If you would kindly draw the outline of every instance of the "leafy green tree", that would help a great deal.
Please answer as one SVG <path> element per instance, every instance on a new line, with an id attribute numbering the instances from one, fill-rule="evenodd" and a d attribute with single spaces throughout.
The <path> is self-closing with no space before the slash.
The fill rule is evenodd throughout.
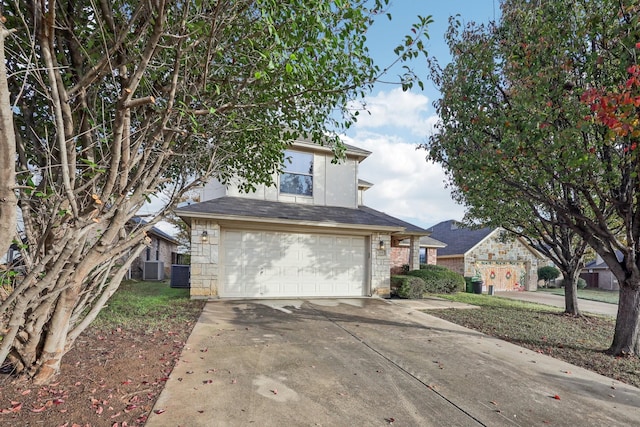
<path id="1" fill-rule="evenodd" d="M 454 19 L 447 36 L 453 59 L 450 65 L 440 70 L 434 66 L 433 78 L 443 94 L 436 106 L 441 118 L 440 130 L 429 139 L 430 157 L 442 163 L 448 173 L 451 185 L 461 192 L 472 194 L 479 190 L 496 204 L 504 203 L 502 188 L 508 188 L 509 196 L 540 210 L 545 220 L 569 229 L 590 246 L 606 261 L 620 283 L 620 301 L 614 336 L 609 352 L 615 355 L 640 354 L 638 335 L 640 328 L 640 201 L 638 176 L 640 152 L 629 138 L 610 138 L 610 129 L 591 117 L 591 110 L 581 97 L 592 88 L 617 88 L 627 80 L 627 67 L 637 62 L 638 19 L 640 7 L 635 1 L 599 0 L 587 2 L 504 0 L 500 23 L 462 28 Z M 616 257 L 616 249 L 624 255 L 620 262 Z M 478 193 L 468 198 L 473 201 L 482 196 Z M 488 190 L 493 185 L 500 189 L 494 193 Z"/>
<path id="2" fill-rule="evenodd" d="M 549 282 L 559 277 L 560 272 L 557 268 L 550 266 L 545 266 L 539 268 L 537 272 L 538 278 L 540 280 L 544 280 L 547 287 Z"/>
<path id="3" fill-rule="evenodd" d="M 0 20 L 0 63 L 0 223 L 0 250 L 10 241 L 20 243 L 23 267 L 11 293 L 0 302 L 0 363 L 8 357 L 17 370 L 32 376 L 36 382 L 47 382 L 59 371 L 61 359 L 114 293 L 134 258 L 146 247 L 146 233 L 190 189 L 213 176 L 225 183 L 234 176 L 242 177 L 245 190 L 259 183 L 270 183 L 272 174 L 281 168 L 283 150 L 298 136 L 331 145 L 339 156 L 345 151 L 334 132 L 348 127 L 355 119 L 348 107 L 353 100 L 362 99 L 383 73 L 370 57 L 365 44 L 367 31 L 376 16 L 387 12 L 388 0 L 290 0 L 279 2 L 266 0 L 177 1 L 173 0 L 85 0 L 33 1 L 17 0 L 2 2 Z M 430 18 L 421 18 L 397 50 L 398 62 L 413 59 L 423 51 L 422 39 Z M 165 191 L 169 202 L 156 218 L 132 228 L 130 221 L 152 194 Z M 409 68 L 400 83 L 407 89 L 416 79 Z"/>

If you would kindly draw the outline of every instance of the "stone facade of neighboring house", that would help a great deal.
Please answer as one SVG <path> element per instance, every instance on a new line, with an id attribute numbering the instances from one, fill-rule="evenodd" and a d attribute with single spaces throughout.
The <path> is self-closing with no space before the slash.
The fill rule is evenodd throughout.
<path id="1" fill-rule="evenodd" d="M 420 237 L 428 234 L 424 229 L 365 206 L 363 193 L 374 184 L 358 179 L 358 167 L 371 153 L 353 146 L 347 146 L 345 158 L 336 163 L 331 149 L 308 141 L 298 140 L 284 153 L 283 174 L 273 176 L 274 186 L 257 186 L 255 193 L 242 194 L 237 181 L 226 185 L 216 181 L 209 182 L 201 191 L 200 202 L 180 207 L 176 212 L 191 227 L 191 297 L 198 298 L 339 297 L 352 296 L 388 296 L 390 292 L 390 269 L 392 240 L 407 240 L 409 251 L 408 263 L 417 269 L 419 263 Z"/>
<path id="2" fill-rule="evenodd" d="M 450 220 L 438 224 L 428 229 L 431 233 L 430 237 L 434 238 L 447 244 L 446 248 L 439 249 L 437 260 L 438 265 L 444 266 L 467 277 L 478 275 L 482 276 L 485 291 L 491 285 L 495 291 L 537 290 L 537 268 L 545 263 L 545 258 L 522 240 L 499 228 L 468 229 L 464 227 L 456 221 Z"/>

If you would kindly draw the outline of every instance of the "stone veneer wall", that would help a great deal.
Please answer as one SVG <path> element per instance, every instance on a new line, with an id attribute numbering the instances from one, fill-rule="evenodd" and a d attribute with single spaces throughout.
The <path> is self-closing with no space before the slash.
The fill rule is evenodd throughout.
<path id="1" fill-rule="evenodd" d="M 410 245 L 409 264 L 411 270 L 416 270 L 420 268 L 420 241 L 419 237 L 412 237 L 410 240 Z"/>
<path id="2" fill-rule="evenodd" d="M 500 233 L 496 233 L 476 248 L 466 258 L 464 276 L 473 276 L 475 273 L 475 265 L 476 261 L 510 261 L 522 263 L 526 263 L 527 269 L 527 283 L 524 284 L 526 290 L 537 290 L 537 280 L 538 258 L 519 240 L 515 238 L 510 238 L 504 241 L 499 238 Z"/>
<path id="3" fill-rule="evenodd" d="M 370 249 L 371 247 L 371 291 L 372 295 L 377 295 L 381 297 L 390 297 L 390 271 L 391 259 L 390 255 L 391 249 L 391 238 L 389 234 L 371 234 Z M 379 241 L 384 241 L 385 249 L 379 249 Z"/>
<path id="4" fill-rule="evenodd" d="M 194 219 L 191 228 L 191 285 L 190 294 L 192 298 L 201 298 L 218 297 L 219 263 L 218 265 L 219 256 L 220 230 L 219 224 Z M 202 242 L 202 232 L 206 230 L 208 234 L 208 242 Z"/>

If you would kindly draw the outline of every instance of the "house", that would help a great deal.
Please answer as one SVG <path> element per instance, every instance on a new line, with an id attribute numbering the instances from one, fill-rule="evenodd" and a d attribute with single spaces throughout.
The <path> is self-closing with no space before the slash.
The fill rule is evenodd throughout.
<path id="1" fill-rule="evenodd" d="M 402 274 L 409 264 L 410 252 L 409 240 L 403 240 L 392 245 L 391 254 L 391 274 L 393 275 Z M 433 265 L 437 264 L 437 249 L 446 247 L 447 245 L 429 236 L 423 236 L 420 238 L 419 261 L 420 264 L 429 264 Z"/>
<path id="2" fill-rule="evenodd" d="M 544 262 L 544 258 L 523 240 L 511 235 L 501 228 L 494 228 L 488 227 L 477 229 L 467 228 L 455 220 L 447 220 L 427 229 L 431 232 L 430 237 L 447 244 L 446 248 L 438 248 L 437 259 L 437 264 L 446 267 L 467 277 L 472 277 L 478 274 L 482 277 L 486 291 L 490 285 L 494 287 L 494 291 L 531 290 L 537 290 L 537 268 Z"/>
<path id="3" fill-rule="evenodd" d="M 171 265 L 177 263 L 177 253 L 179 242 L 171 236 L 156 227 L 152 227 L 147 233 L 150 243 L 144 251 L 132 263 L 130 269 L 130 277 L 139 280 L 163 280 L 170 275 Z M 132 226 L 139 224 L 146 224 L 144 220 L 138 217 L 134 217 L 131 221 Z"/>
<path id="4" fill-rule="evenodd" d="M 344 159 L 336 163 L 331 148 L 301 140 L 294 142 L 284 154 L 283 174 L 273 176 L 274 186 L 258 186 L 255 192 L 247 194 L 240 192 L 237 183 L 224 185 L 214 180 L 202 189 L 201 202 L 179 208 L 175 211 L 191 228 L 191 297 L 196 298 L 330 297 L 367 296 L 388 296 L 390 292 L 390 247 L 393 242 L 408 239 L 411 256 L 408 262 L 417 269 L 419 262 L 419 238 L 429 233 L 421 228 L 363 205 L 364 192 L 373 185 L 358 178 L 358 165 L 371 154 L 367 151 L 347 144 Z"/>
<path id="5" fill-rule="evenodd" d="M 619 290 L 619 285 L 618 281 L 608 266 L 598 254 L 596 259 L 586 264 L 582 270 L 580 276 L 582 278 L 586 281 L 588 287 L 598 288 L 606 290 Z M 618 261 L 622 261 L 624 255 L 619 251 L 615 251 Z"/>

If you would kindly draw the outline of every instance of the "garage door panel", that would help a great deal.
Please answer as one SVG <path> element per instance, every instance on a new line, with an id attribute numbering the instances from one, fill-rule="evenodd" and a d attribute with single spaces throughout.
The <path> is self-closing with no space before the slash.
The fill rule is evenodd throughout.
<path id="1" fill-rule="evenodd" d="M 366 272 L 365 238 L 353 236 L 338 236 L 302 233 L 267 232 L 224 230 L 222 234 L 223 256 L 222 262 L 220 295 L 237 297 L 334 296 L 363 296 Z"/>
<path id="2" fill-rule="evenodd" d="M 477 270 L 483 279 L 485 290 L 490 286 L 494 286 L 494 291 L 506 291 L 519 290 L 521 284 L 526 283 L 526 264 L 521 262 L 499 261 L 479 261 L 477 264 Z"/>

